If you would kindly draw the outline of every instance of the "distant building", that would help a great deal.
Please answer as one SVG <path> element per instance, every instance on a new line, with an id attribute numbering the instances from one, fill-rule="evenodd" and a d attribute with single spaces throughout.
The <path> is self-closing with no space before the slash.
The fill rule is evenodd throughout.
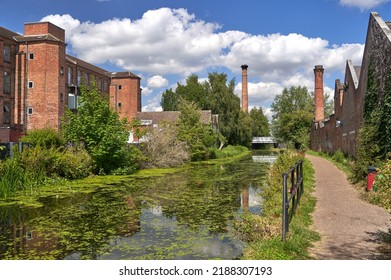
<path id="1" fill-rule="evenodd" d="M 315 80 L 315 110 L 314 119 L 311 131 L 311 138 L 310 145 L 313 150 L 328 152 L 333 153 L 340 150 L 351 156 L 355 156 L 357 151 L 357 143 L 359 130 L 363 124 L 365 96 L 367 88 L 368 72 L 370 62 L 374 63 L 378 69 L 384 72 L 391 71 L 391 22 L 386 22 L 376 13 L 371 13 L 370 16 L 363 58 L 361 66 L 354 66 L 350 60 L 347 61 L 346 66 L 344 82 L 335 81 L 334 104 L 334 114 L 330 116 L 324 116 L 323 91 L 323 67 L 320 65 L 315 66 L 314 70 Z M 384 97 L 385 79 L 385 74 L 379 80 L 379 86 L 378 95 Z"/>
<path id="2" fill-rule="evenodd" d="M 125 117 L 130 120 L 141 110 L 141 97 L 140 78 L 130 72 L 121 72 L 113 73 L 79 59 L 66 54 L 65 31 L 57 26 L 49 22 L 40 22 L 24 24 L 24 36 L 0 27 L 0 142 L 17 141 L 22 134 L 32 129 L 45 128 L 51 128 L 60 129 L 62 125 L 62 119 L 66 108 L 77 109 L 81 82 L 90 85 L 94 80 L 99 91 L 110 96 L 110 105 L 118 112 L 121 117 Z"/>

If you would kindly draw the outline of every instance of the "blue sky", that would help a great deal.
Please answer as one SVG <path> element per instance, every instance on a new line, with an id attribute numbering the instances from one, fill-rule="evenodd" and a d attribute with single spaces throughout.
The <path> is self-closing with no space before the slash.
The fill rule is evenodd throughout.
<path id="1" fill-rule="evenodd" d="M 240 97 L 241 87 L 241 64 L 248 64 L 249 86 L 249 106 L 263 107 L 267 113 L 274 98 L 285 87 L 303 85 L 313 90 L 313 65 L 322 64 L 325 69 L 325 90 L 332 95 L 335 79 L 343 80 L 346 60 L 351 59 L 354 65 L 360 65 L 362 56 L 370 11 L 378 12 L 385 21 L 391 20 L 391 0 L 244 0 L 240 1 L 172 0 L 19 0 L 17 5 L 11 1 L 2 1 L 0 7 L 2 14 L 0 21 L 0 26 L 22 34 L 24 22 L 50 21 L 66 30 L 69 53 L 111 71 L 130 71 L 142 77 L 143 99 L 143 111 L 160 110 L 161 93 L 170 88 L 175 88 L 177 82 L 183 83 L 188 75 L 195 73 L 201 79 L 205 79 L 210 71 L 225 72 L 230 80 L 234 78 L 237 86 L 235 91 Z"/>

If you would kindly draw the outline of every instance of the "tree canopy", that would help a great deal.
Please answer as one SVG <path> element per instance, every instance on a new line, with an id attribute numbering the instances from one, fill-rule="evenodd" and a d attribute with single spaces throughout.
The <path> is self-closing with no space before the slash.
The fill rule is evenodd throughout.
<path id="1" fill-rule="evenodd" d="M 314 105 L 312 96 L 308 91 L 306 87 L 291 87 L 290 89 L 284 88 L 281 94 L 276 96 L 274 101 L 271 107 L 273 112 L 272 130 L 274 137 L 275 137 L 282 142 L 290 144 L 298 148 L 306 148 L 309 144 L 309 138 L 313 116 L 313 111 Z"/>
<path id="2" fill-rule="evenodd" d="M 235 83 L 234 79 L 228 80 L 227 74 L 214 72 L 208 74 L 208 79 L 201 83 L 196 75 L 191 75 L 187 78 L 185 86 L 179 83 L 175 91 L 171 89 L 165 91 L 162 95 L 162 99 L 161 104 L 164 111 L 179 110 L 179 100 L 181 99 L 193 103 L 200 110 L 211 110 L 213 114 L 218 114 L 219 118 L 219 131 L 224 137 L 229 145 L 242 145 L 249 146 L 251 143 L 251 138 L 254 133 L 262 133 L 269 136 L 268 130 L 269 130 L 266 117 L 262 119 L 263 112 L 253 112 L 252 116 L 248 114 L 241 113 L 240 102 L 240 98 L 234 93 Z"/>

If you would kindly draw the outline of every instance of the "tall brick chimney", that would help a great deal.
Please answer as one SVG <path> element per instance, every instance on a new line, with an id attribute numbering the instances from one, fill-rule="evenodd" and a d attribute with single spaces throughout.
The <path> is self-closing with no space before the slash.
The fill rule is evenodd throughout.
<path id="1" fill-rule="evenodd" d="M 243 65 L 241 66 L 242 70 L 242 111 L 244 112 L 248 112 L 248 84 L 247 71 L 248 65 Z"/>
<path id="2" fill-rule="evenodd" d="M 316 122 L 324 120 L 325 116 L 324 115 L 324 94 L 323 81 L 323 77 L 324 69 L 322 65 L 316 65 L 314 69 L 315 81 L 315 113 L 314 111 L 315 116 L 314 117 Z"/>

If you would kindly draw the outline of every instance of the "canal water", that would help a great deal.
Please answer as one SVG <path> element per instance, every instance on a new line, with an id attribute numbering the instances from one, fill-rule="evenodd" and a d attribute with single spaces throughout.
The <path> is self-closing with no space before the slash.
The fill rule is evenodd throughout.
<path id="1" fill-rule="evenodd" d="M 240 257 L 245 244 L 238 237 L 232 225 L 238 220 L 243 212 L 261 213 L 261 193 L 260 186 L 265 183 L 265 177 L 271 158 L 253 154 L 234 163 L 215 165 L 206 163 L 194 165 L 186 171 L 153 178 L 138 178 L 116 185 L 99 186 L 93 192 L 68 195 L 54 195 L 40 199 L 40 207 L 13 206 L 0 207 L 0 259 L 145 259 L 175 259 L 236 259 Z"/>

